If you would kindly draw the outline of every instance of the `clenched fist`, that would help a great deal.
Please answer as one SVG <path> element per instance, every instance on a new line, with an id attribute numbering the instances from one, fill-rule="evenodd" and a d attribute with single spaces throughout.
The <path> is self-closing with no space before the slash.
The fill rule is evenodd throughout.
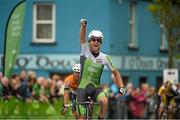
<path id="1" fill-rule="evenodd" d="M 80 20 L 81 24 L 85 26 L 87 24 L 87 20 L 86 19 L 82 19 Z"/>

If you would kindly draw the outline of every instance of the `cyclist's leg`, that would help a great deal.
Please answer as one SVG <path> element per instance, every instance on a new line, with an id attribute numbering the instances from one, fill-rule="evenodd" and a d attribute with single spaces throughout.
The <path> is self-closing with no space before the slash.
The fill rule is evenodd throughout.
<path id="1" fill-rule="evenodd" d="M 161 96 L 161 102 L 159 108 L 158 112 L 159 110 L 158 115 L 159 116 L 157 117 L 162 118 L 163 113 L 166 105 L 167 105 L 167 101 L 166 96 Z"/>
<path id="2" fill-rule="evenodd" d="M 176 104 L 175 99 L 173 98 L 169 101 L 168 114 L 169 114 L 168 117 L 170 119 L 174 119 L 175 111 L 172 109 L 175 108 Z"/>
<path id="3" fill-rule="evenodd" d="M 165 108 L 164 102 L 163 104 L 161 101 L 158 111 L 158 118 L 161 119 L 162 117 L 163 112 Z"/>
<path id="4" fill-rule="evenodd" d="M 77 115 L 76 102 L 76 95 L 77 94 L 73 93 L 71 95 L 72 105 L 73 103 L 72 108 L 72 112 L 74 117 L 77 118 L 78 114 Z"/>
<path id="5" fill-rule="evenodd" d="M 85 90 L 86 89 L 78 88 L 77 91 L 77 101 L 78 103 L 83 102 L 87 101 L 86 100 L 86 95 L 87 97 Z M 85 107 L 81 105 L 77 105 L 78 109 L 77 110 L 79 115 L 79 119 L 85 119 L 85 111 L 86 113 Z"/>
<path id="6" fill-rule="evenodd" d="M 98 94 L 97 99 L 97 101 L 100 102 L 102 102 L 102 106 L 100 107 L 102 107 L 99 113 L 99 118 L 105 118 L 105 116 L 108 110 L 108 99 L 106 93 L 103 91 L 102 91 Z"/>

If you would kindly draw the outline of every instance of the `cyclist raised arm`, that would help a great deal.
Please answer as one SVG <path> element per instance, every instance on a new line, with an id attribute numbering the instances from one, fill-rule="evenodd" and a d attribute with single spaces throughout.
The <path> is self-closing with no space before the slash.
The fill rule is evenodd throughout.
<path id="1" fill-rule="evenodd" d="M 103 34 L 102 32 L 98 30 L 94 30 L 89 33 L 88 38 L 88 43 L 86 43 L 86 37 L 85 39 L 86 33 L 86 29 L 87 23 L 86 19 L 81 19 L 80 34 L 81 52 L 80 57 L 80 61 L 82 69 L 81 74 L 81 78 L 79 82 L 77 93 L 77 96 L 78 102 L 84 102 L 87 100 L 86 96 L 91 96 L 91 99 L 92 97 L 94 101 L 98 101 L 103 103 L 103 107 L 99 114 L 99 118 L 104 118 L 107 111 L 108 102 L 107 97 L 108 96 L 104 93 L 100 84 L 100 80 L 101 76 L 104 66 L 106 66 L 111 70 L 115 77 L 117 86 L 119 87 L 119 92 L 124 95 L 125 94 L 125 90 L 123 82 L 120 74 L 113 64 L 110 56 L 100 51 L 101 46 L 103 42 Z M 81 106 L 80 113 L 82 116 L 83 118 L 83 113 L 81 109 L 83 109 L 83 106 Z"/>
<path id="2" fill-rule="evenodd" d="M 86 42 L 86 37 L 85 39 L 86 33 L 86 27 L 87 23 L 85 19 L 81 19 L 80 33 L 80 43 L 82 44 Z"/>

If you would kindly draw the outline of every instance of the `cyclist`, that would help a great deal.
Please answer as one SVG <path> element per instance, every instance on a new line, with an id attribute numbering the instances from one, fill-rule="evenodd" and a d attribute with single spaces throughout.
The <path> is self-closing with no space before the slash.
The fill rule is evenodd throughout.
<path id="1" fill-rule="evenodd" d="M 104 93 L 100 84 L 100 79 L 104 66 L 106 66 L 111 70 L 115 77 L 118 88 L 120 93 L 125 94 L 125 88 L 120 74 L 113 64 L 110 56 L 105 54 L 100 51 L 101 45 L 103 42 L 103 36 L 102 32 L 98 30 L 94 30 L 89 33 L 88 38 L 88 43 L 87 43 L 85 38 L 86 34 L 86 27 L 87 23 L 86 19 L 81 19 L 80 32 L 80 36 L 81 52 L 80 56 L 81 70 L 82 68 L 80 80 L 78 86 L 77 94 L 77 98 L 78 102 L 84 102 L 87 100 L 87 96 L 91 96 L 92 100 L 95 101 L 102 102 L 102 109 L 99 114 L 99 119 L 103 119 L 105 116 L 107 112 L 108 101 L 107 96 L 105 92 Z M 85 110 L 83 106 L 79 106 L 80 110 L 79 109 L 80 118 L 85 118 L 84 116 Z"/>
<path id="2" fill-rule="evenodd" d="M 76 101 L 76 92 L 78 84 L 77 83 L 79 79 L 80 75 L 80 68 L 81 70 L 80 64 L 75 64 L 74 66 L 73 64 L 72 71 L 73 69 L 73 74 L 70 75 L 66 77 L 65 81 L 64 82 L 65 87 L 64 90 L 64 104 L 62 112 L 62 114 L 65 114 L 67 111 L 67 107 L 64 105 L 67 105 L 69 100 L 69 94 L 70 92 L 71 96 L 72 103 L 75 103 Z M 74 117 L 77 117 L 76 107 L 75 104 L 72 106 L 72 110 Z"/>
<path id="3" fill-rule="evenodd" d="M 159 107 L 158 111 L 159 109 L 158 116 L 159 118 L 163 118 L 162 117 L 165 107 L 168 107 L 168 111 L 169 115 L 168 113 L 169 118 L 172 118 L 174 113 L 173 112 L 172 107 L 173 109 L 176 105 L 175 99 L 176 93 L 176 89 L 178 88 L 169 81 L 166 81 L 160 88 L 158 92 L 159 102 L 160 103 Z"/>

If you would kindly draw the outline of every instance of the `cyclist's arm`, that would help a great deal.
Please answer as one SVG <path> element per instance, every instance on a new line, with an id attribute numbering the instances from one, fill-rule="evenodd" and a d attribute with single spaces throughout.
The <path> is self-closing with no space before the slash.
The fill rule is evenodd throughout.
<path id="1" fill-rule="evenodd" d="M 161 96 L 164 94 L 164 88 L 165 90 L 164 86 L 162 86 L 159 88 L 158 95 Z"/>
<path id="2" fill-rule="evenodd" d="M 115 67 L 110 56 L 107 55 L 106 57 L 107 63 L 106 62 L 107 67 L 111 70 L 115 78 L 116 82 L 115 84 L 120 88 L 124 87 L 124 86 L 121 75 L 117 69 Z"/>
<path id="3" fill-rule="evenodd" d="M 85 35 L 86 37 L 86 20 L 85 19 L 81 19 L 80 32 L 80 43 L 82 44 L 86 42 Z"/>
<path id="4" fill-rule="evenodd" d="M 69 87 L 65 87 L 64 90 L 64 105 L 67 105 L 69 100 Z"/>
<path id="5" fill-rule="evenodd" d="M 174 95 L 180 95 L 180 89 L 179 87 L 178 89 L 176 85 L 172 85 L 172 89 L 171 87 L 172 91 L 176 94 Z"/>
<path id="6" fill-rule="evenodd" d="M 112 72 L 114 75 L 116 82 L 116 83 L 119 88 L 124 87 L 124 86 L 121 75 L 117 69 L 113 69 Z"/>
<path id="7" fill-rule="evenodd" d="M 65 85 L 64 90 L 64 105 L 67 105 L 69 100 L 69 97 L 70 85 L 71 80 L 69 79 L 69 75 L 64 81 L 64 87 Z"/>

